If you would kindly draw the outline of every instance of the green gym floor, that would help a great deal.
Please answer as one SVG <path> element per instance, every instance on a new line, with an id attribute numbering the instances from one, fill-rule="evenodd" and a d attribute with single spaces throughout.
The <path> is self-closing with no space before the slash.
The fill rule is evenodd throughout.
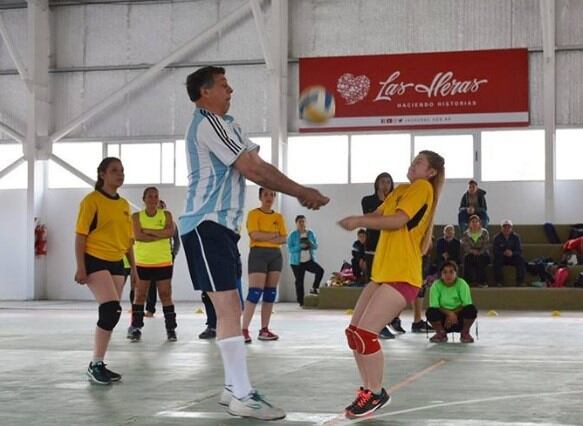
<path id="1" fill-rule="evenodd" d="M 282 303 L 277 304 L 271 327 L 281 338 L 275 342 L 254 341 L 248 348 L 249 369 L 254 386 L 271 401 L 288 411 L 287 418 L 272 424 L 307 425 L 345 425 L 359 423 L 370 425 L 583 425 L 583 314 L 563 312 L 556 318 L 549 312 L 499 312 L 499 316 L 487 316 L 484 311 L 479 318 L 479 337 L 474 344 L 462 344 L 456 341 L 438 345 L 429 343 L 425 334 L 406 334 L 382 343 L 386 358 L 385 381 L 391 387 L 392 403 L 378 412 L 375 417 L 357 421 L 343 419 L 342 410 L 353 398 L 359 383 L 356 367 L 345 342 L 343 331 L 349 318 L 344 311 L 301 310 L 294 304 Z M 217 402 L 224 381 L 218 346 L 212 341 L 198 340 L 197 335 L 204 327 L 204 315 L 194 312 L 201 304 L 178 304 L 178 342 L 166 343 L 163 316 L 146 319 L 142 342 L 131 344 L 124 336 L 130 316 L 125 312 L 114 334 L 107 359 L 110 368 L 124 375 L 122 382 L 108 386 L 91 385 L 84 373 L 91 356 L 92 332 L 96 318 L 96 305 L 86 302 L 0 302 L 0 425 L 258 425 L 260 421 L 231 417 Z M 411 314 L 407 311 L 402 317 L 405 328 L 410 330 Z M 255 337 L 258 327 L 255 321 L 251 326 Z"/>

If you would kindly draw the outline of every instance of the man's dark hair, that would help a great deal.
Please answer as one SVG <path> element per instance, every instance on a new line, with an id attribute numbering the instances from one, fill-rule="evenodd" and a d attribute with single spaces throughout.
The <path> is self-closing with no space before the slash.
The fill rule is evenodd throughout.
<path id="1" fill-rule="evenodd" d="M 297 215 L 295 218 L 295 222 L 296 224 L 299 220 L 304 219 L 305 219 L 305 216 L 303 215 Z"/>
<path id="2" fill-rule="evenodd" d="M 477 186 L 478 184 L 476 180 L 475 179 L 471 179 L 468 181 L 468 185 L 469 185 L 473 184 Z"/>
<path id="3" fill-rule="evenodd" d="M 361 230 L 360 228 L 357 232 L 357 235 L 360 235 L 365 234 L 366 236 L 366 230 L 361 228 Z"/>
<path id="4" fill-rule="evenodd" d="M 188 94 L 191 101 L 196 102 L 201 96 L 200 91 L 204 88 L 211 88 L 214 83 L 214 75 L 224 75 L 226 70 L 222 67 L 206 66 L 190 74 L 186 80 L 186 85 Z"/>

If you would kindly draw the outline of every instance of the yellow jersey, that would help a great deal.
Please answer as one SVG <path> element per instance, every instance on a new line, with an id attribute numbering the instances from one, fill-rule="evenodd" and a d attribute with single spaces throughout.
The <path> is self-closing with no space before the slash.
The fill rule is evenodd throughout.
<path id="1" fill-rule="evenodd" d="M 283 216 L 279 213 L 272 211 L 268 213 L 263 212 L 260 208 L 257 208 L 249 211 L 246 224 L 248 233 L 256 232 L 277 233 L 281 236 L 287 236 L 287 231 L 285 222 Z M 283 244 L 264 241 L 255 241 L 250 236 L 250 247 L 257 247 L 278 248 Z"/>
<path id="2" fill-rule="evenodd" d="M 408 223 L 400 229 L 392 230 L 381 230 L 379 240 L 374 258 L 371 277 L 373 281 L 378 283 L 389 282 L 404 282 L 420 288 L 422 284 L 422 262 L 421 245 L 429 223 L 429 216 L 433 203 L 433 187 L 426 179 L 419 179 L 412 183 L 400 185 L 391 193 L 387 197 L 378 209 L 385 216 L 393 215 L 399 210 L 403 211 L 409 218 Z"/>
<path id="3" fill-rule="evenodd" d="M 96 189 L 87 195 L 81 202 L 76 227 L 76 233 L 87 236 L 86 247 L 86 253 L 97 258 L 108 261 L 120 261 L 132 245 L 134 237 L 129 202 L 118 195 L 113 197 Z"/>
<path id="4" fill-rule="evenodd" d="M 166 238 L 153 241 L 135 241 L 134 252 L 136 265 L 142 267 L 164 267 L 172 265 L 171 238 Z M 138 213 L 140 226 L 142 229 L 159 230 L 163 230 L 166 226 L 166 215 L 164 209 L 157 209 L 155 216 L 149 216 L 144 209 Z"/>

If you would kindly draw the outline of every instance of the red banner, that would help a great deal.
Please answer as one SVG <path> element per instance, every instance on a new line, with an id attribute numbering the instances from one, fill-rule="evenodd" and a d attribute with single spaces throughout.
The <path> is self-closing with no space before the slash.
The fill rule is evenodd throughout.
<path id="1" fill-rule="evenodd" d="M 529 122 L 528 83 L 528 49 L 503 49 L 494 50 L 385 55 L 310 58 L 301 58 L 299 63 L 300 93 L 307 87 L 318 85 L 326 87 L 334 96 L 336 108 L 334 117 L 320 125 L 300 120 L 300 132 L 334 132 L 340 131 L 448 128 L 503 127 L 526 126 Z"/>

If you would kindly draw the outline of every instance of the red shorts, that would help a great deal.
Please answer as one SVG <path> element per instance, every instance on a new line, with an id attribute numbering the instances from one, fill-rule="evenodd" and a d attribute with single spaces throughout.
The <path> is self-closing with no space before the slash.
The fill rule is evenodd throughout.
<path id="1" fill-rule="evenodd" d="M 399 292 L 405 299 L 407 304 L 411 303 L 415 300 L 419 292 L 420 288 L 405 282 L 390 282 L 388 283 L 382 283 L 389 285 Z"/>

